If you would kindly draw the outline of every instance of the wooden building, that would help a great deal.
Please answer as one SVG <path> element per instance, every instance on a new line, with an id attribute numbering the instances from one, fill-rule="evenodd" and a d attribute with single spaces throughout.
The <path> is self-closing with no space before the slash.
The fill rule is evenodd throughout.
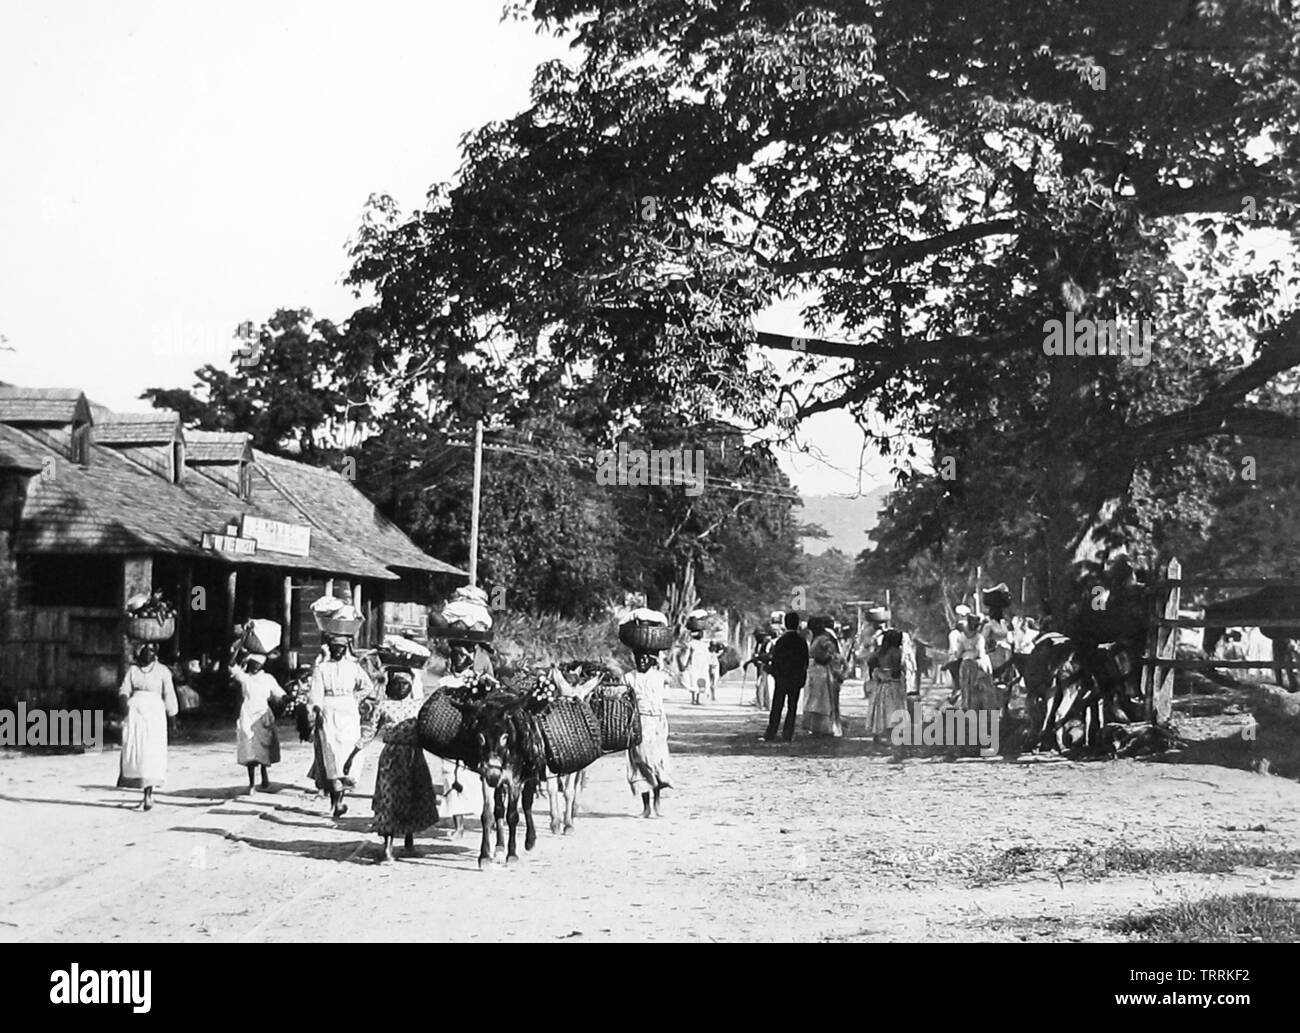
<path id="1" fill-rule="evenodd" d="M 80 700 L 117 690 L 128 658 L 123 603 L 138 592 L 161 590 L 178 609 L 178 633 L 160 649 L 165 662 L 221 663 L 227 656 L 236 628 L 251 618 L 272 618 L 284 626 L 281 648 L 286 668 L 314 657 L 321 640 L 309 606 L 326 593 L 350 600 L 367 618 L 360 643 L 374 645 L 389 631 L 423 635 L 434 575 L 466 576 L 464 572 L 425 554 L 341 475 L 254 450 L 246 434 L 186 431 L 172 411 L 119 414 L 89 403 L 81 391 L 0 386 L 0 557 L 16 589 L 0 628 L 0 698 L 47 702 Z"/>

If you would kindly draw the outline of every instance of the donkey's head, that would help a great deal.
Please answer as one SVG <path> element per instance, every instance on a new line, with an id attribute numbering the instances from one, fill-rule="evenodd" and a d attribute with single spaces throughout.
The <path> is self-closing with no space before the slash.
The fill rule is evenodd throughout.
<path id="1" fill-rule="evenodd" d="M 478 710 L 476 725 L 479 773 L 489 787 L 494 788 L 503 783 L 514 784 L 544 775 L 544 748 L 522 696 L 510 693 L 488 696 Z"/>

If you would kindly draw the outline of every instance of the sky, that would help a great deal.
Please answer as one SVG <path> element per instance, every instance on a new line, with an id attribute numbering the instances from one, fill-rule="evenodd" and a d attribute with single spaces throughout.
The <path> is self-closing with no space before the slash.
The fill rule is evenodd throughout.
<path id="1" fill-rule="evenodd" d="M 430 184 L 455 177 L 462 134 L 524 108 L 536 64 L 569 54 L 566 42 L 536 33 L 532 24 L 501 21 L 502 0 L 375 0 L 366 4 L 264 0 L 208 4 L 135 0 L 24 3 L 0 0 L 0 241 L 0 331 L 13 351 L 0 351 L 0 380 L 25 385 L 79 387 L 97 401 L 125 412 L 147 408 L 137 397 L 146 387 L 192 386 L 195 368 L 229 361 L 232 328 L 245 319 L 261 321 L 280 307 L 310 307 L 317 315 L 342 321 L 357 302 L 340 280 L 347 267 L 345 248 L 370 193 L 389 192 L 406 210 L 420 205 Z M 804 495 L 857 492 L 860 438 L 847 415 L 820 416 L 800 437 L 816 455 L 784 454 L 781 463 Z M 774 312 L 760 329 L 799 334 L 797 313 Z"/>

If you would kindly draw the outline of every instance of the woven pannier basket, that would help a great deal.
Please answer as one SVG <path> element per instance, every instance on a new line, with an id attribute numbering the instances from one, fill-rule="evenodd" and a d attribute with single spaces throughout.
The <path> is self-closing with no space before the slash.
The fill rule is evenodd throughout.
<path id="1" fill-rule="evenodd" d="M 642 730 L 640 714 L 631 690 L 618 685 L 598 686 L 587 697 L 588 704 L 597 717 L 601 731 L 601 749 L 606 753 L 626 750 L 639 745 L 642 740 Z"/>
<path id="2" fill-rule="evenodd" d="M 445 759 L 460 761 L 465 764 L 476 767 L 478 763 L 476 746 L 470 722 L 466 720 L 465 712 L 442 691 L 437 691 L 424 702 L 416 720 L 419 745 L 425 750 Z"/>
<path id="3" fill-rule="evenodd" d="M 161 642 L 170 639 L 175 631 L 175 618 L 169 618 L 162 620 L 155 618 L 128 618 L 126 630 L 128 638 L 141 642 Z"/>
<path id="4" fill-rule="evenodd" d="M 564 697 L 548 705 L 537 718 L 545 746 L 547 766 L 551 772 L 561 775 L 573 773 L 587 767 L 601 756 L 602 733 L 600 723 L 589 704 L 576 697 Z"/>

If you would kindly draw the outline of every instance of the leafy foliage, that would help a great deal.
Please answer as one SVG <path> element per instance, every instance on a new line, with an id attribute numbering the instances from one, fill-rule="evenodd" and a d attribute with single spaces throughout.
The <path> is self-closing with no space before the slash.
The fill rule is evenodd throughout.
<path id="1" fill-rule="evenodd" d="M 529 386 L 580 373 L 604 384 L 615 409 L 649 402 L 702 415 L 714 406 L 755 421 L 846 407 L 902 472 L 916 467 L 918 439 L 959 460 L 960 482 L 939 484 L 938 507 L 903 536 L 931 550 L 954 529 L 953 556 L 981 556 L 996 538 L 1030 542 L 1039 585 L 1061 606 L 1073 589 L 1075 566 L 1136 535 L 1151 545 L 1204 514 L 1215 436 L 1240 432 L 1295 436 L 1295 423 L 1251 394 L 1300 360 L 1300 319 L 1294 311 L 1295 266 L 1223 284 L 1221 312 L 1184 290 L 1189 241 L 1207 284 L 1249 227 L 1292 228 L 1300 191 L 1300 18 L 1269 0 L 1205 4 L 1054 0 L 1027 7 L 1012 0 L 859 2 L 669 4 L 655 0 L 541 0 L 513 5 L 515 15 L 572 35 L 581 56 L 539 68 L 529 110 L 468 135 L 459 185 L 434 190 L 425 209 L 406 218 L 380 198 L 355 247 L 354 282 L 372 285 L 414 353 L 445 363 L 492 342 L 508 342 Z M 1071 312 L 1083 319 L 1152 317 L 1160 359 L 1149 366 L 1044 355 L 1044 324 Z M 846 360 L 801 357 L 785 390 L 753 347 L 753 320 L 771 301 L 800 297 L 809 330 L 846 337 L 854 346 Z"/>

